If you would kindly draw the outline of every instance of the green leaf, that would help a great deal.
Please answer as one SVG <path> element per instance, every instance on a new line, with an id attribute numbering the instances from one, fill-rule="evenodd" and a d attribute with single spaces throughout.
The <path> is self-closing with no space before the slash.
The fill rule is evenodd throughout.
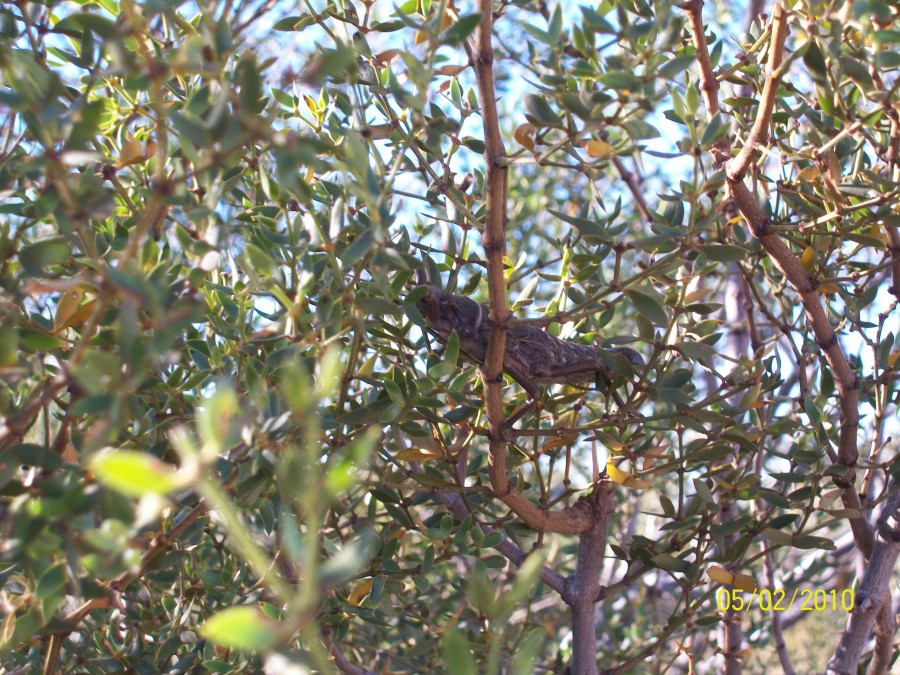
<path id="1" fill-rule="evenodd" d="M 793 546 L 793 536 L 789 533 L 771 528 L 765 528 L 761 533 L 763 537 L 774 543 L 785 546 Z"/>
<path id="2" fill-rule="evenodd" d="M 146 453 L 124 450 L 98 454 L 90 463 L 91 470 L 99 480 L 111 488 L 126 495 L 138 497 L 148 494 L 164 495 L 185 485 L 187 476 L 183 476 L 169 465 Z"/>
<path id="3" fill-rule="evenodd" d="M 486 146 L 483 140 L 472 137 L 463 137 L 461 140 L 462 145 L 474 152 L 478 154 L 485 154 Z"/>
<path id="4" fill-rule="evenodd" d="M 385 389 L 393 402 L 401 406 L 405 405 L 405 399 L 402 390 L 394 380 L 390 379 L 385 379 L 383 382 Z"/>
<path id="5" fill-rule="evenodd" d="M 439 41 L 440 43 L 455 46 L 462 44 L 469 35 L 473 32 L 480 22 L 482 16 L 479 12 L 462 16 L 441 35 Z"/>
<path id="6" fill-rule="evenodd" d="M 444 634 L 441 641 L 447 675 L 475 675 L 479 672 L 468 642 L 460 631 L 455 627 L 447 630 Z"/>
<path id="7" fill-rule="evenodd" d="M 889 51 L 881 51 L 875 55 L 875 65 L 880 69 L 884 70 L 897 68 L 900 64 L 900 54 L 896 51 L 891 50 Z"/>
<path id="8" fill-rule="evenodd" d="M 245 244 L 245 253 L 249 262 L 255 270 L 259 273 L 267 276 L 272 274 L 274 262 L 271 256 L 261 248 L 252 243 Z"/>
<path id="9" fill-rule="evenodd" d="M 837 549 L 834 543 L 831 539 L 823 537 L 805 535 L 793 537 L 793 547 L 800 549 L 815 549 L 832 551 Z"/>
<path id="10" fill-rule="evenodd" d="M 40 578 L 36 587 L 35 594 L 38 599 L 44 599 L 62 588 L 66 582 L 65 564 L 61 562 L 52 566 L 43 573 Z"/>
<path id="11" fill-rule="evenodd" d="M 802 59 L 814 81 L 821 86 L 826 86 L 828 82 L 827 68 L 824 55 L 818 45 L 815 41 L 809 41 L 799 49 L 803 52 Z"/>
<path id="12" fill-rule="evenodd" d="M 72 255 L 72 251 L 68 243 L 62 237 L 43 240 L 29 245 L 19 251 L 19 260 L 28 275 L 43 275 L 47 267 L 65 262 Z"/>
<path id="13" fill-rule="evenodd" d="M 659 68 L 658 73 L 665 79 L 672 79 L 688 68 L 696 59 L 695 55 L 684 56 L 676 57 L 672 59 Z"/>
<path id="14" fill-rule="evenodd" d="M 692 481 L 698 497 L 707 504 L 715 504 L 715 498 L 704 480 L 699 478 L 694 478 Z"/>
<path id="15" fill-rule="evenodd" d="M 262 89 L 262 78 L 255 58 L 248 57 L 241 60 L 236 69 L 236 77 L 240 85 L 240 101 L 244 112 L 259 115 L 265 108 L 267 101 Z"/>
<path id="16" fill-rule="evenodd" d="M 511 669 L 511 675 L 532 675 L 535 671 L 534 666 L 543 643 L 545 634 L 543 630 L 539 628 L 534 628 L 528 632 L 523 640 L 519 643 L 512 660 Z"/>
<path id="17" fill-rule="evenodd" d="M 738 246 L 722 244 L 712 244 L 708 245 L 700 245 L 696 247 L 708 258 L 713 261 L 727 263 L 742 260 L 746 257 L 748 252 L 745 248 Z"/>
<path id="18" fill-rule="evenodd" d="M 272 28 L 276 31 L 301 31 L 308 26 L 313 25 L 315 21 L 312 16 L 307 14 L 306 15 L 286 17 L 281 19 L 274 24 Z"/>
<path id="19" fill-rule="evenodd" d="M 843 72 L 865 93 L 871 92 L 875 89 L 875 85 L 866 65 L 862 62 L 848 56 L 840 56 L 839 61 Z"/>
<path id="20" fill-rule="evenodd" d="M 587 239 L 597 241 L 602 241 L 607 242 L 611 241 L 611 236 L 603 223 L 585 218 L 570 215 L 548 208 L 548 212 L 566 222 L 576 227 L 580 234 Z"/>
<path id="21" fill-rule="evenodd" d="M 689 567 L 690 563 L 667 553 L 662 553 L 656 555 L 651 558 L 652 562 L 658 567 L 667 571 L 682 572 Z"/>
<path id="22" fill-rule="evenodd" d="M 453 329 L 448 337 L 444 354 L 444 361 L 454 367 L 457 365 L 460 351 L 460 344 L 459 337 L 456 331 Z"/>
<path id="23" fill-rule="evenodd" d="M 64 340 L 53 335 L 52 334 L 29 329 L 22 329 L 19 334 L 21 341 L 26 348 L 32 351 L 39 352 L 51 351 L 58 348 L 64 344 Z"/>
<path id="24" fill-rule="evenodd" d="M 347 544 L 333 556 L 322 564 L 319 583 L 327 585 L 334 585 L 343 583 L 350 579 L 366 566 L 374 555 L 377 549 L 379 540 L 372 530 L 366 528 L 360 535 Z"/>
<path id="25" fill-rule="evenodd" d="M 200 631 L 203 636 L 215 643 L 223 647 L 248 651 L 260 651 L 273 647 L 278 641 L 277 633 L 274 629 L 277 625 L 256 608 L 249 606 L 241 606 L 226 609 L 215 614 L 200 627 Z"/>
<path id="26" fill-rule="evenodd" d="M 654 292 L 644 289 L 633 289 L 625 292 L 637 311 L 653 323 L 660 326 L 666 326 L 669 320 L 663 305 Z"/>
<path id="27" fill-rule="evenodd" d="M 547 127 L 545 126 L 557 127 L 562 125 L 562 119 L 552 108 L 547 101 L 545 97 L 534 94 L 527 94 L 524 98 L 524 103 L 526 115 L 533 124 L 540 127 Z"/>

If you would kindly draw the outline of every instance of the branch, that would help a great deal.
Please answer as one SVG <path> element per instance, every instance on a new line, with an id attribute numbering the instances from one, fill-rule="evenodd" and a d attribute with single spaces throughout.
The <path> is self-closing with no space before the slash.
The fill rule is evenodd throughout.
<path id="1" fill-rule="evenodd" d="M 649 223 L 652 222 L 652 214 L 641 190 L 640 181 L 636 173 L 628 169 L 620 158 L 613 156 L 612 162 L 622 179 L 625 183 L 635 200 L 635 205 L 645 222 Z"/>
<path id="2" fill-rule="evenodd" d="M 350 675 L 375 675 L 375 671 L 367 670 L 360 668 L 349 661 L 335 643 L 331 632 L 327 630 L 323 630 L 322 634 L 323 640 L 333 660 L 335 665 L 342 673 L 346 673 Z"/>
<path id="3" fill-rule="evenodd" d="M 17 413 L 8 417 L 0 417 L 0 451 L 21 441 L 27 432 L 34 423 L 43 406 L 51 400 L 66 387 L 66 379 L 62 375 L 52 380 L 45 382 L 29 402 L 25 403 Z"/>
<path id="4" fill-rule="evenodd" d="M 485 405 L 489 424 L 489 472 L 491 487 L 496 496 L 508 506 L 531 528 L 538 531 L 574 534 L 589 531 L 595 524 L 594 509 L 583 500 L 567 510 L 547 513 L 534 504 L 510 484 L 506 468 L 507 446 L 502 394 L 503 372 L 509 314 L 507 292 L 503 269 L 506 246 L 505 229 L 508 218 L 506 205 L 508 165 L 503 161 L 506 156 L 500 131 L 493 74 L 492 20 L 492 0 L 480 0 L 481 23 L 477 29 L 473 63 L 477 84 L 485 139 L 486 187 L 486 217 L 483 240 L 486 261 L 491 323 L 489 340 L 483 368 Z"/>
<path id="5" fill-rule="evenodd" d="M 768 144 L 769 130 L 778 88 L 780 84 L 782 63 L 784 55 L 784 48 L 788 31 L 787 14 L 779 1 L 775 4 L 772 22 L 772 31 L 764 84 L 756 119 L 746 142 L 738 155 L 729 161 L 726 166 L 726 175 L 729 183 L 741 181 L 749 166 L 758 154 L 758 148 Z"/>
<path id="6" fill-rule="evenodd" d="M 769 228 L 770 220 L 742 179 L 747 169 L 757 156 L 759 148 L 766 140 L 780 80 L 785 41 L 788 33 L 788 15 L 779 1 L 773 11 L 771 38 L 764 86 L 756 120 L 744 147 L 736 157 L 726 160 L 732 153 L 726 138 L 721 139 L 711 151 L 717 164 L 724 163 L 728 191 L 749 226 L 751 232 L 798 294 L 815 338 L 835 376 L 841 415 L 837 462 L 847 468 L 847 475 L 835 478 L 844 506 L 861 512 L 860 500 L 854 489 L 854 471 L 858 458 L 857 435 L 859 424 L 858 380 L 844 354 L 835 332 L 828 319 L 817 289 L 817 281 L 805 270 L 786 244 Z M 702 0 L 691 0 L 682 6 L 687 12 L 701 73 L 701 88 L 709 115 L 719 112 L 718 87 L 709 57 L 702 21 Z M 873 549 L 873 532 L 862 515 L 849 520 L 859 549 L 866 555 Z"/>
<path id="7" fill-rule="evenodd" d="M 479 94 L 485 141 L 486 183 L 486 219 L 483 242 L 486 258 L 490 311 L 492 322 L 484 367 L 484 385 L 486 410 L 489 422 L 490 451 L 489 468 L 491 485 L 497 495 L 503 500 L 511 491 L 506 471 L 506 459 L 507 447 L 503 435 L 505 421 L 502 398 L 502 377 L 506 337 L 506 321 L 509 315 L 507 293 L 503 272 L 503 260 L 505 253 L 506 200 L 508 168 L 499 162 L 505 153 L 500 131 L 493 75 L 492 21 L 492 0 L 480 0 L 482 19 L 477 32 L 474 65 Z"/>
<path id="8" fill-rule="evenodd" d="M 528 554 L 509 539 L 505 538 L 494 548 L 501 554 L 517 566 L 521 566 Z M 440 493 L 436 495 L 458 519 L 463 520 L 470 512 L 464 501 L 457 493 Z M 540 578 L 542 582 L 562 596 L 566 593 L 566 580 L 563 576 L 546 566 L 543 566 L 540 573 Z M 489 534 L 494 529 L 478 521 L 473 518 L 473 522 L 477 524 L 485 534 Z"/>
<path id="9" fill-rule="evenodd" d="M 885 607 L 890 607 L 890 596 L 889 583 L 900 552 L 900 490 L 893 484 L 894 493 L 888 500 L 878 522 L 878 534 L 857 592 L 853 611 L 849 615 L 848 622 L 834 655 L 828 663 L 827 673 L 842 674 L 856 673 L 863 649 L 868 641 L 877 616 L 885 613 Z M 879 642 L 883 648 L 883 634 L 888 626 L 880 621 Z"/>
<path id="10" fill-rule="evenodd" d="M 881 675 L 889 672 L 894 653 L 894 637 L 896 633 L 897 623 L 890 592 L 889 590 L 887 596 L 876 618 L 874 630 L 875 644 L 868 671 L 872 675 Z"/>
<path id="11" fill-rule="evenodd" d="M 795 675 L 786 646 L 783 634 L 783 628 L 780 613 L 773 608 L 769 615 L 775 649 L 785 675 Z M 765 582 L 768 588 L 776 588 L 775 565 L 771 551 L 767 551 L 764 556 L 764 560 Z"/>
<path id="12" fill-rule="evenodd" d="M 570 666 L 570 672 L 580 675 L 597 675 L 597 635 L 595 614 L 597 598 L 600 592 L 599 581 L 604 559 L 604 554 L 610 520 L 615 508 L 615 499 L 611 483 L 607 481 L 601 484 L 594 494 L 597 498 L 599 515 L 592 528 L 580 535 L 575 573 L 567 581 L 565 594 L 563 598 L 570 607 L 572 622 L 572 660 Z"/>

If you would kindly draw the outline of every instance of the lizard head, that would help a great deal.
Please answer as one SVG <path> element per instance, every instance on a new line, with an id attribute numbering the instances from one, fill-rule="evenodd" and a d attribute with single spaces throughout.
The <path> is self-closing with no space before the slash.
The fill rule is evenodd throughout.
<path id="1" fill-rule="evenodd" d="M 466 297 L 453 295 L 435 287 L 428 287 L 426 294 L 415 304 L 425 319 L 429 327 L 435 331 L 440 337 L 445 338 L 454 330 L 462 337 L 475 336 L 483 319 L 483 309 L 478 303 Z"/>

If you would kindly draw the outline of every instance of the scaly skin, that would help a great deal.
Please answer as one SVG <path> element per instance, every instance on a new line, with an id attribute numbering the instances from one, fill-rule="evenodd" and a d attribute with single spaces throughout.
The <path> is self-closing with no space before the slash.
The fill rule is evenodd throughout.
<path id="1" fill-rule="evenodd" d="M 592 346 L 559 340 L 534 325 L 519 324 L 508 329 L 503 369 L 535 399 L 538 395 L 538 386 L 560 383 L 579 384 L 594 382 L 599 374 L 608 382 L 612 380 L 600 354 Z M 451 294 L 430 285 L 427 294 L 416 304 L 431 330 L 444 342 L 454 329 L 460 339 L 460 351 L 471 360 L 480 365 L 484 363 L 489 335 L 489 308 L 466 297 Z M 627 347 L 615 347 L 606 351 L 623 355 L 634 365 L 643 365 L 643 360 L 639 353 Z"/>

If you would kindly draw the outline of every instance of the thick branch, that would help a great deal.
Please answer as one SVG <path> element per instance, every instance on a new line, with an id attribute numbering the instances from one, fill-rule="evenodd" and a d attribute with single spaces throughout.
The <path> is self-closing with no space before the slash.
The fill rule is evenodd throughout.
<path id="1" fill-rule="evenodd" d="M 596 603 L 600 591 L 599 584 L 600 574 L 602 570 L 610 520 L 615 508 L 615 500 L 611 483 L 602 483 L 592 496 L 597 501 L 597 518 L 592 528 L 580 535 L 575 573 L 568 579 L 564 599 L 570 607 L 573 636 L 572 642 L 573 650 L 570 671 L 573 675 L 597 675 Z"/>
<path id="2" fill-rule="evenodd" d="M 492 31 L 493 21 L 491 0 L 480 0 L 482 19 L 478 29 L 474 68 L 478 87 L 485 141 L 487 220 L 484 227 L 483 246 L 485 251 L 492 324 L 484 366 L 484 381 L 485 401 L 490 431 L 490 478 L 492 487 L 497 495 L 503 498 L 511 491 L 506 471 L 506 442 L 502 436 L 505 422 L 502 399 L 502 376 L 506 337 L 506 321 L 509 315 L 506 286 L 503 273 L 503 260 L 505 253 L 506 198 L 507 168 L 498 161 L 505 154 L 500 131 L 492 67 L 493 63 Z"/>
<path id="3" fill-rule="evenodd" d="M 858 590 L 855 595 L 855 605 L 834 655 L 828 664 L 827 673 L 842 674 L 856 673 L 862 652 L 870 637 L 876 618 L 884 609 L 885 603 L 890 601 L 889 583 L 900 552 L 900 493 L 894 483 L 895 492 L 887 502 L 879 520 L 877 540 L 874 545 Z"/>
<path id="4" fill-rule="evenodd" d="M 493 74 L 492 19 L 492 4 L 490 0 L 480 0 L 482 19 L 477 31 L 474 62 L 485 140 L 486 184 L 486 220 L 483 233 L 483 247 L 485 252 L 490 306 L 491 330 L 483 368 L 485 404 L 489 425 L 489 474 L 493 492 L 518 515 L 528 526 L 537 531 L 549 531 L 572 534 L 588 531 L 594 524 L 592 509 L 577 506 L 560 512 L 546 513 L 510 485 L 506 469 L 507 443 L 504 437 L 505 420 L 502 395 L 503 371 L 509 313 L 506 285 L 503 272 L 503 261 L 506 249 L 505 234 L 507 219 L 507 181 L 508 167 L 503 161 L 505 152 L 500 131 Z"/>

